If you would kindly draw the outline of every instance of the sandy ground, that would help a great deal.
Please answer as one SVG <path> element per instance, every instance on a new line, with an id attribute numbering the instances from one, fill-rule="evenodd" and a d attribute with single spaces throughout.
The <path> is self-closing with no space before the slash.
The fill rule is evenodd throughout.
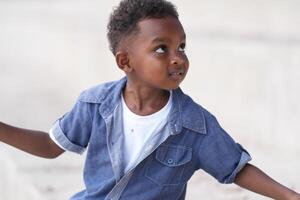
<path id="1" fill-rule="evenodd" d="M 300 2 L 296 0 L 278 1 L 263 0 L 227 1 L 206 0 L 196 1 L 192 0 L 175 1 L 188 37 L 187 50 L 190 61 L 190 70 L 182 88 L 198 102 L 215 114 L 224 128 L 251 153 L 253 159 L 252 163 L 260 167 L 275 179 L 292 188 L 300 191 L 300 150 L 299 146 L 300 92 L 300 27 Z M 106 39 L 106 26 L 108 15 L 117 1 L 86 1 L 80 0 L 42 1 L 30 0 L 25 2 L 17 0 L 12 1 L 0 0 L 0 91 L 1 95 L 0 108 L 0 120 L 21 127 L 48 131 L 52 123 L 71 108 L 80 91 L 95 84 L 120 78 L 122 74 L 114 64 L 114 59 L 108 49 Z M 83 188 L 82 173 L 84 157 L 67 153 L 55 160 L 47 160 L 30 156 L 0 143 L 0 200 L 61 200 L 66 199 Z M 189 182 L 187 200 L 207 199 L 212 200 L 253 200 L 268 199 L 241 189 L 234 185 L 222 185 L 203 172 L 197 172 Z"/>

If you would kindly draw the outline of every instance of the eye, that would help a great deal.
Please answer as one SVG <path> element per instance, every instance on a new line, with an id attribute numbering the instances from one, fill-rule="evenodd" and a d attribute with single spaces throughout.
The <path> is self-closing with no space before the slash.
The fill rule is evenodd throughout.
<path id="1" fill-rule="evenodd" d="M 185 49 L 186 45 L 187 44 L 183 43 L 179 46 L 179 51 L 181 52 L 185 52 Z"/>
<path id="2" fill-rule="evenodd" d="M 157 47 L 155 51 L 157 53 L 163 53 L 167 52 L 167 46 L 165 45 L 161 45 Z"/>

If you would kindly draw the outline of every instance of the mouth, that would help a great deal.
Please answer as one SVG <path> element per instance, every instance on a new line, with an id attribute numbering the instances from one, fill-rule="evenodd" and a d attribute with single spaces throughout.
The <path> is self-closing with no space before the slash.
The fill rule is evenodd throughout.
<path id="1" fill-rule="evenodd" d="M 178 71 L 174 72 L 168 73 L 170 74 L 168 75 L 177 80 L 178 79 L 182 79 L 184 75 L 184 72 L 182 71 Z"/>

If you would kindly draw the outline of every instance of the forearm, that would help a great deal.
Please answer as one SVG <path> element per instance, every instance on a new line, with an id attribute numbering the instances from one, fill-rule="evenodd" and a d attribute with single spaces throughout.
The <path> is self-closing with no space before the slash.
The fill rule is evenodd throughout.
<path id="1" fill-rule="evenodd" d="M 259 169 L 253 165 L 247 164 L 237 176 L 235 182 L 238 185 L 254 192 L 277 200 L 291 200 L 293 199 L 298 200 L 300 199 L 297 193 L 282 185 L 271 178 Z"/>
<path id="2" fill-rule="evenodd" d="M 48 158 L 52 158 L 56 157 L 64 151 L 56 146 L 53 142 L 47 133 L 40 131 L 30 130 L 14 127 L 0 122 L 0 141 L 26 152 L 37 156 Z"/>

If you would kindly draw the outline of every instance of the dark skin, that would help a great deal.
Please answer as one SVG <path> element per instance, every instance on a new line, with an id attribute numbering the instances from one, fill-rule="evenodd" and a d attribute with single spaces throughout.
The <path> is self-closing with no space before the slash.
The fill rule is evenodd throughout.
<path id="1" fill-rule="evenodd" d="M 184 30 L 180 22 L 176 18 L 170 17 L 156 19 L 144 19 L 138 23 L 138 32 L 124 40 L 120 45 L 116 53 L 116 61 L 120 69 L 124 71 L 128 79 L 126 86 L 123 91 L 125 101 L 130 110 L 139 115 L 148 115 L 158 111 L 167 103 L 169 96 L 168 90 L 176 89 L 184 79 L 189 67 L 188 59 L 184 52 L 185 42 L 185 35 Z M 22 129 L 0 123 L 0 141 L 8 144 L 31 154 L 47 158 L 54 158 L 65 152 L 60 147 L 56 145 L 46 133 L 38 131 Z M 300 200 L 300 195 L 272 179 L 262 171 L 251 164 L 247 164 L 238 174 L 235 180 L 236 184 L 242 187 L 257 193 L 274 199 L 283 200 Z"/>
<path id="2" fill-rule="evenodd" d="M 10 145 L 16 148 L 36 156 L 47 158 L 55 158 L 62 154 L 65 151 L 62 149 L 54 143 L 47 133 L 40 131 L 24 129 L 11 126 L 0 122 L 0 141 Z"/>
<path id="3" fill-rule="evenodd" d="M 176 89 L 183 80 L 189 68 L 189 62 L 184 52 L 185 44 L 185 33 L 179 21 L 172 18 L 165 18 L 172 20 L 152 19 L 145 19 L 138 23 L 139 32 L 128 38 L 119 49 L 116 54 L 116 61 L 120 69 L 124 71 L 128 79 L 124 92 L 125 101 L 128 107 L 135 113 L 141 115 L 148 115 L 157 111 L 165 105 L 168 99 L 169 94 L 168 90 Z"/>

